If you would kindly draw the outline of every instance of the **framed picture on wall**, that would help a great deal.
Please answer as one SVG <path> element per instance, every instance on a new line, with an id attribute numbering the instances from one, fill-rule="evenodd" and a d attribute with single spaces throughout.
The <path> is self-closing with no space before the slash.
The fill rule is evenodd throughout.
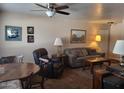
<path id="1" fill-rule="evenodd" d="M 71 29 L 70 43 L 85 43 L 86 41 L 86 30 L 75 29 Z"/>
<path id="2" fill-rule="evenodd" d="M 22 39 L 22 27 L 14 26 L 5 26 L 5 40 L 8 41 L 21 41 Z"/>
<path id="3" fill-rule="evenodd" d="M 27 34 L 34 34 L 34 27 L 32 26 L 28 26 L 27 29 Z"/>
<path id="4" fill-rule="evenodd" d="M 27 38 L 27 42 L 29 43 L 33 43 L 34 41 L 34 35 L 28 35 Z"/>

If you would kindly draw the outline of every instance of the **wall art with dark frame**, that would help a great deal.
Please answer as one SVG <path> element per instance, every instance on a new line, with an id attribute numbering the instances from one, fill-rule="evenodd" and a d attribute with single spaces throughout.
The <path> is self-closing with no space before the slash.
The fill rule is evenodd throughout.
<path id="1" fill-rule="evenodd" d="M 22 27 L 16 26 L 7 26 L 9 25 L 5 26 L 5 40 L 8 41 L 22 41 Z"/>
<path id="2" fill-rule="evenodd" d="M 70 43 L 85 43 L 86 41 L 86 30 L 76 29 L 71 29 Z"/>
<path id="3" fill-rule="evenodd" d="M 34 35 L 28 35 L 27 38 L 27 42 L 29 43 L 33 43 L 34 41 Z"/>
<path id="4" fill-rule="evenodd" d="M 34 27 L 32 26 L 27 26 L 27 34 L 34 34 Z"/>

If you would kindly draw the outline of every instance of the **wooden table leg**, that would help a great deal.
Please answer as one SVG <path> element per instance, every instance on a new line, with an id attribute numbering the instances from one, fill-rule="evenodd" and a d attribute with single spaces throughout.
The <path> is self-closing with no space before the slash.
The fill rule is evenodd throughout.
<path id="1" fill-rule="evenodd" d="M 41 86 L 42 89 L 44 89 L 44 83 L 45 79 L 46 78 L 42 77 Z"/>
<path id="2" fill-rule="evenodd" d="M 90 70 L 91 74 L 93 74 L 94 66 L 92 62 L 90 65 Z"/>
<path id="3" fill-rule="evenodd" d="M 100 72 L 103 72 L 98 70 L 94 72 L 93 75 L 93 83 L 92 81 L 93 85 L 92 88 L 95 89 L 101 89 L 102 87 L 102 77 L 103 73 Z"/>
<path id="4" fill-rule="evenodd" d="M 83 70 L 85 70 L 85 66 L 87 65 L 83 64 L 82 69 Z"/>
<path id="5" fill-rule="evenodd" d="M 111 60 L 109 60 L 108 64 L 110 67 L 111 64 Z"/>
<path id="6" fill-rule="evenodd" d="M 21 85 L 22 85 L 22 89 L 26 88 L 24 86 L 24 81 L 20 79 Z"/>

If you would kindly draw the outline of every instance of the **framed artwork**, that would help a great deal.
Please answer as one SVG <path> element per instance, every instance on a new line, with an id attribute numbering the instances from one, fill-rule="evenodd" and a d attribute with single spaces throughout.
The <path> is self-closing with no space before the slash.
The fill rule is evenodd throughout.
<path id="1" fill-rule="evenodd" d="M 34 27 L 32 26 L 28 26 L 27 29 L 27 34 L 34 34 Z"/>
<path id="2" fill-rule="evenodd" d="M 34 41 L 34 35 L 28 35 L 27 38 L 27 42 L 29 43 L 33 43 Z"/>
<path id="3" fill-rule="evenodd" d="M 5 40 L 8 41 L 21 41 L 22 39 L 22 27 L 14 26 L 5 26 Z"/>
<path id="4" fill-rule="evenodd" d="M 75 29 L 71 29 L 70 43 L 85 43 L 86 41 L 86 30 Z"/>

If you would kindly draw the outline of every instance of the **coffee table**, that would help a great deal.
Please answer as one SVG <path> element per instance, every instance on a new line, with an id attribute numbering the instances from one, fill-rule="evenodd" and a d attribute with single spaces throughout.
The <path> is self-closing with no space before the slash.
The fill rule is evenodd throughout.
<path id="1" fill-rule="evenodd" d="M 86 61 L 87 62 L 90 64 L 90 71 L 93 75 L 94 70 L 94 66 L 97 64 L 101 64 L 102 63 L 107 62 L 110 67 L 111 63 L 111 60 L 107 58 L 99 57 L 89 57 L 91 58 L 87 58 Z"/>

